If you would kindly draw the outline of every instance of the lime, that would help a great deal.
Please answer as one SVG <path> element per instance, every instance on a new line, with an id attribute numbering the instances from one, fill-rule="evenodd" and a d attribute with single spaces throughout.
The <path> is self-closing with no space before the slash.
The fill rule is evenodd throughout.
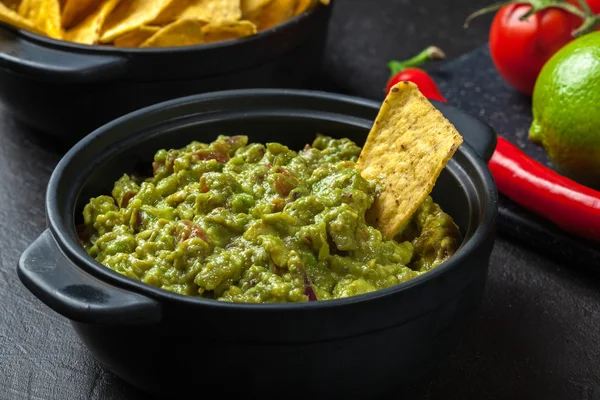
<path id="1" fill-rule="evenodd" d="M 533 95 L 533 122 L 529 131 L 529 138 L 535 143 L 543 145 L 557 171 L 579 182 L 596 188 L 600 188 L 600 32 L 593 32 L 571 42 L 558 51 L 544 66 L 536 82 Z"/>

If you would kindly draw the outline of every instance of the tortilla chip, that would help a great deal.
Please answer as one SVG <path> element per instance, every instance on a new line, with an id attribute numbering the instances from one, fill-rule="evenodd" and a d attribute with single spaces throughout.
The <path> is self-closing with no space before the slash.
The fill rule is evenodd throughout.
<path id="1" fill-rule="evenodd" d="M 242 15 L 240 0 L 190 0 L 188 4 L 178 17 L 179 18 L 199 19 L 211 23 L 217 23 L 223 21 L 236 21 L 240 19 Z"/>
<path id="2" fill-rule="evenodd" d="M 44 34 L 40 30 L 35 27 L 30 21 L 22 17 L 16 12 L 0 2 L 0 22 L 13 26 L 17 28 L 35 32 L 35 33 Z"/>
<path id="3" fill-rule="evenodd" d="M 88 16 L 80 23 L 65 33 L 65 38 L 66 40 L 78 43 L 91 45 L 97 43 L 99 39 L 103 24 L 108 16 L 119 3 L 122 0 L 107 0 L 92 14 Z"/>
<path id="4" fill-rule="evenodd" d="M 318 0 L 298 0 L 298 3 L 295 10 L 294 15 L 297 15 L 302 13 L 309 9 L 318 3 Z"/>
<path id="5" fill-rule="evenodd" d="M 98 9 L 103 0 L 66 0 L 62 9 L 61 19 L 63 28 L 66 29 L 70 28 L 82 22 L 85 18 Z"/>
<path id="6" fill-rule="evenodd" d="M 202 28 L 203 24 L 201 21 L 193 19 L 181 19 L 161 29 L 143 43 L 140 47 L 165 47 L 182 46 L 195 45 L 204 43 Z"/>
<path id="7" fill-rule="evenodd" d="M 190 3 L 193 0 L 173 0 L 169 5 L 162 10 L 156 18 L 148 23 L 148 25 L 153 25 L 162 26 L 167 25 L 181 18 L 179 16 Z"/>
<path id="8" fill-rule="evenodd" d="M 1 2 L 0 0 L 0 5 L 3 5 L 9 8 L 14 11 L 18 11 L 18 9 L 21 3 L 21 0 L 2 0 Z"/>
<path id="9" fill-rule="evenodd" d="M 455 128 L 420 92 L 415 84 L 407 82 L 401 82 L 394 86 L 383 103 L 357 163 L 363 177 L 378 181 L 382 190 L 367 213 L 367 221 L 381 231 L 386 239 L 392 239 L 411 217 L 420 205 L 431 192 L 441 172 L 462 142 L 462 138 Z"/>
<path id="10" fill-rule="evenodd" d="M 330 4 L 330 0 L 298 0 L 298 4 L 296 8 L 294 16 L 302 13 L 313 8 L 315 6 L 320 2 L 322 4 L 326 6 Z"/>
<path id="11" fill-rule="evenodd" d="M 121 36 L 117 37 L 113 43 L 114 47 L 129 47 L 129 48 L 141 46 L 145 41 L 151 37 L 160 30 L 161 27 L 144 25 Z"/>
<path id="12" fill-rule="evenodd" d="M 266 6 L 271 2 L 276 0 L 241 0 L 240 6 L 241 6 L 242 15 L 245 19 L 250 15 L 255 13 L 259 10 Z"/>
<path id="13" fill-rule="evenodd" d="M 256 25 L 259 31 L 265 30 L 277 25 L 289 19 L 294 16 L 298 0 L 273 0 L 265 6 L 254 12 L 248 15 L 248 19 Z"/>
<path id="14" fill-rule="evenodd" d="M 159 16 L 165 9 L 169 7 L 174 0 L 127 0 L 121 2 L 115 9 L 107 19 L 105 23 L 105 27 L 100 39 L 100 43 L 109 43 L 113 41 L 118 37 L 139 27 L 148 24 Z"/>
<path id="15" fill-rule="evenodd" d="M 18 12 L 20 16 L 31 21 L 36 28 L 51 38 L 60 39 L 63 37 L 63 33 L 60 14 L 60 4 L 58 0 L 23 0 L 19 7 Z"/>
<path id="16" fill-rule="evenodd" d="M 204 42 L 207 43 L 236 39 L 255 34 L 257 30 L 256 26 L 251 21 L 234 21 L 234 22 L 214 24 L 208 24 L 201 29 L 204 37 Z"/>

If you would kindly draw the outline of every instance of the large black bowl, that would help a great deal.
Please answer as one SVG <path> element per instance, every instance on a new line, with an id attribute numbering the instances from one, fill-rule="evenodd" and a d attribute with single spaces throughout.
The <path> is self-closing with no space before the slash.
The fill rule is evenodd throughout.
<path id="1" fill-rule="evenodd" d="M 80 138 L 103 124 L 132 111 L 163 101 L 189 95 L 219 90 L 246 88 L 316 88 L 326 40 L 328 23 L 334 1 L 330 6 L 319 5 L 313 9 L 299 15 L 280 25 L 243 39 L 197 46 L 150 49 L 126 49 L 107 46 L 86 46 L 52 39 L 28 32 L 0 26 L 0 102 L 19 119 L 41 132 L 70 141 Z"/>
<path id="2" fill-rule="evenodd" d="M 432 197 L 456 220 L 465 238 L 458 252 L 441 266 L 413 280 L 391 288 L 356 297 L 312 303 L 265 305 L 233 304 L 173 294 L 120 275 L 92 260 L 78 243 L 75 225 L 88 198 L 107 192 L 122 173 L 149 166 L 156 149 L 182 146 L 193 140 L 211 141 L 219 134 L 247 134 L 253 142 L 277 141 L 299 149 L 319 132 L 337 137 L 348 137 L 362 145 L 380 105 L 372 101 L 318 92 L 283 90 L 244 90 L 199 95 L 156 105 L 118 119 L 90 134 L 69 151 L 56 167 L 47 190 L 46 209 L 49 228 L 23 253 L 18 266 L 19 277 L 28 289 L 53 310 L 70 319 L 81 340 L 105 366 L 130 383 L 148 391 L 172 395 L 178 390 L 200 391 L 215 385 L 222 391 L 266 396 L 288 392 L 289 396 L 336 397 L 376 396 L 417 378 L 455 346 L 479 306 L 486 279 L 490 253 L 493 247 L 497 200 L 495 185 L 484 160 L 492 154 L 496 139 L 494 132 L 486 125 L 448 105 L 435 103 L 462 133 L 468 143 L 461 146 L 439 178 Z"/>

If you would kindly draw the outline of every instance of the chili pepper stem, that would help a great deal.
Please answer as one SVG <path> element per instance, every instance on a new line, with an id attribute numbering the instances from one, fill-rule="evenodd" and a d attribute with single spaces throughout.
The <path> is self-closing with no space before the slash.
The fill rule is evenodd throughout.
<path id="1" fill-rule="evenodd" d="M 466 19 L 464 25 L 464 29 L 468 28 L 470 22 L 474 19 L 485 14 L 496 11 L 502 7 L 514 4 L 527 4 L 531 6 L 530 10 L 519 19 L 526 20 L 532 15 L 540 11 L 551 8 L 556 8 L 564 10 L 581 18 L 583 22 L 581 26 L 572 32 L 573 36 L 577 37 L 590 32 L 600 26 L 600 15 L 595 15 L 585 0 L 578 0 L 582 10 L 575 6 L 562 0 L 532 0 L 528 1 L 518 0 L 510 0 L 483 8 L 469 15 Z"/>
<path id="2" fill-rule="evenodd" d="M 445 57 L 445 53 L 439 48 L 435 46 L 429 46 L 417 55 L 407 60 L 403 61 L 399 61 L 393 60 L 388 62 L 388 68 L 390 69 L 390 73 L 394 75 L 402 71 L 407 68 L 417 67 L 424 64 L 428 61 L 437 60 L 443 60 Z"/>

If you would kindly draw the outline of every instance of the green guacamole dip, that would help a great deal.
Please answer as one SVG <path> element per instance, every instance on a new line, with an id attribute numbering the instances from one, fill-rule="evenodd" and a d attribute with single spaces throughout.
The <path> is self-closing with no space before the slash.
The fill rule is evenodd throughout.
<path id="1" fill-rule="evenodd" d="M 111 194 L 92 198 L 83 211 L 84 225 L 80 227 L 80 238 L 87 252 L 99 262 L 123 275 L 175 293 L 233 302 L 261 303 L 313 301 L 346 297 L 370 292 L 409 280 L 435 267 L 451 256 L 460 244 L 460 233 L 450 216 L 428 197 L 396 240 L 383 240 L 380 232 L 365 223 L 365 215 L 377 193 L 377 185 L 362 178 L 355 164 L 361 149 L 349 139 L 336 139 L 319 135 L 312 144 L 297 152 L 279 143 L 249 144 L 246 136 L 220 136 L 212 144 L 193 142 L 181 149 L 161 150 L 156 153 L 153 164 L 154 177 L 146 178 L 125 174 L 115 184 Z"/>

